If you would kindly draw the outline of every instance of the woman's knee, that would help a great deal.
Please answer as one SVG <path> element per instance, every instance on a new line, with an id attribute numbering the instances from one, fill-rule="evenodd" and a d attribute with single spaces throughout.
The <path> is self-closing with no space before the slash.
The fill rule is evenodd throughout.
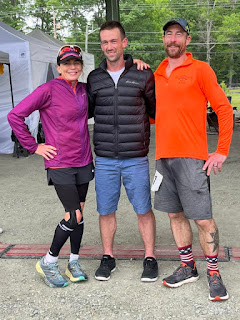
<path id="1" fill-rule="evenodd" d="M 70 221 L 72 225 L 77 224 L 79 224 L 82 219 L 82 217 L 83 217 L 80 209 L 75 209 L 77 210 L 73 210 L 66 212 L 65 211 L 65 215 L 64 217 L 65 221 Z"/>

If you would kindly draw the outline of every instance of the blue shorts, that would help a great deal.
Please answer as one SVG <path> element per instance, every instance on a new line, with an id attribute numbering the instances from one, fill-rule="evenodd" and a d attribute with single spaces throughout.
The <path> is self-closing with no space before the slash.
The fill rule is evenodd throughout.
<path id="1" fill-rule="evenodd" d="M 118 159 L 102 157 L 95 157 L 95 186 L 97 202 L 97 210 L 100 215 L 107 215 L 117 211 L 118 204 L 120 196 L 120 192 L 122 181 L 129 200 L 137 214 L 145 214 L 152 208 L 151 201 L 149 169 L 148 157 L 143 157 L 123 159 Z"/>

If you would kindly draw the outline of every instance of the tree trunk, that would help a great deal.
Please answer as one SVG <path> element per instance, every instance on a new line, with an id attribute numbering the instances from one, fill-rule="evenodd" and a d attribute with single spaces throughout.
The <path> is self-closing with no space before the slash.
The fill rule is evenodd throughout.
<path id="1" fill-rule="evenodd" d="M 232 53 L 231 51 L 230 62 L 229 77 L 229 82 L 228 87 L 231 88 L 232 88 L 232 81 L 234 73 L 234 60 L 233 49 L 234 51 L 233 45 L 231 45 L 231 49 Z"/>
<path id="2" fill-rule="evenodd" d="M 206 47 L 207 51 L 206 56 L 206 60 L 210 66 L 211 55 L 211 51 L 215 46 L 214 44 L 211 48 L 210 42 L 211 44 L 211 33 L 212 25 L 213 21 L 209 18 L 210 16 L 210 1 L 208 0 L 207 3 L 207 17 L 208 15 L 206 26 Z M 213 4 L 212 5 L 212 11 L 214 11 L 216 3 L 216 0 L 215 0 Z"/>

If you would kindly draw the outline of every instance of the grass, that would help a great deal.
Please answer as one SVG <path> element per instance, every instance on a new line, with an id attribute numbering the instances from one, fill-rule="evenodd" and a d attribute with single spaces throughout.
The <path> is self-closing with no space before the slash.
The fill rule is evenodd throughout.
<path id="1" fill-rule="evenodd" d="M 230 94 L 232 97 L 231 105 L 234 107 L 237 107 L 238 110 L 240 110 L 240 89 L 231 89 L 230 92 Z"/>

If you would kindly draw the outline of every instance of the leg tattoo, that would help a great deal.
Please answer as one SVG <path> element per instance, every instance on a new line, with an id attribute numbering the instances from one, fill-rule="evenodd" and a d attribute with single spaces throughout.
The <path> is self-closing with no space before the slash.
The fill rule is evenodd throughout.
<path id="1" fill-rule="evenodd" d="M 214 253 L 218 248 L 219 246 L 219 232 L 217 227 L 215 227 L 215 232 L 210 233 L 211 237 L 212 237 L 213 241 L 207 242 L 208 244 L 212 244 L 214 245 L 213 250 Z"/>

